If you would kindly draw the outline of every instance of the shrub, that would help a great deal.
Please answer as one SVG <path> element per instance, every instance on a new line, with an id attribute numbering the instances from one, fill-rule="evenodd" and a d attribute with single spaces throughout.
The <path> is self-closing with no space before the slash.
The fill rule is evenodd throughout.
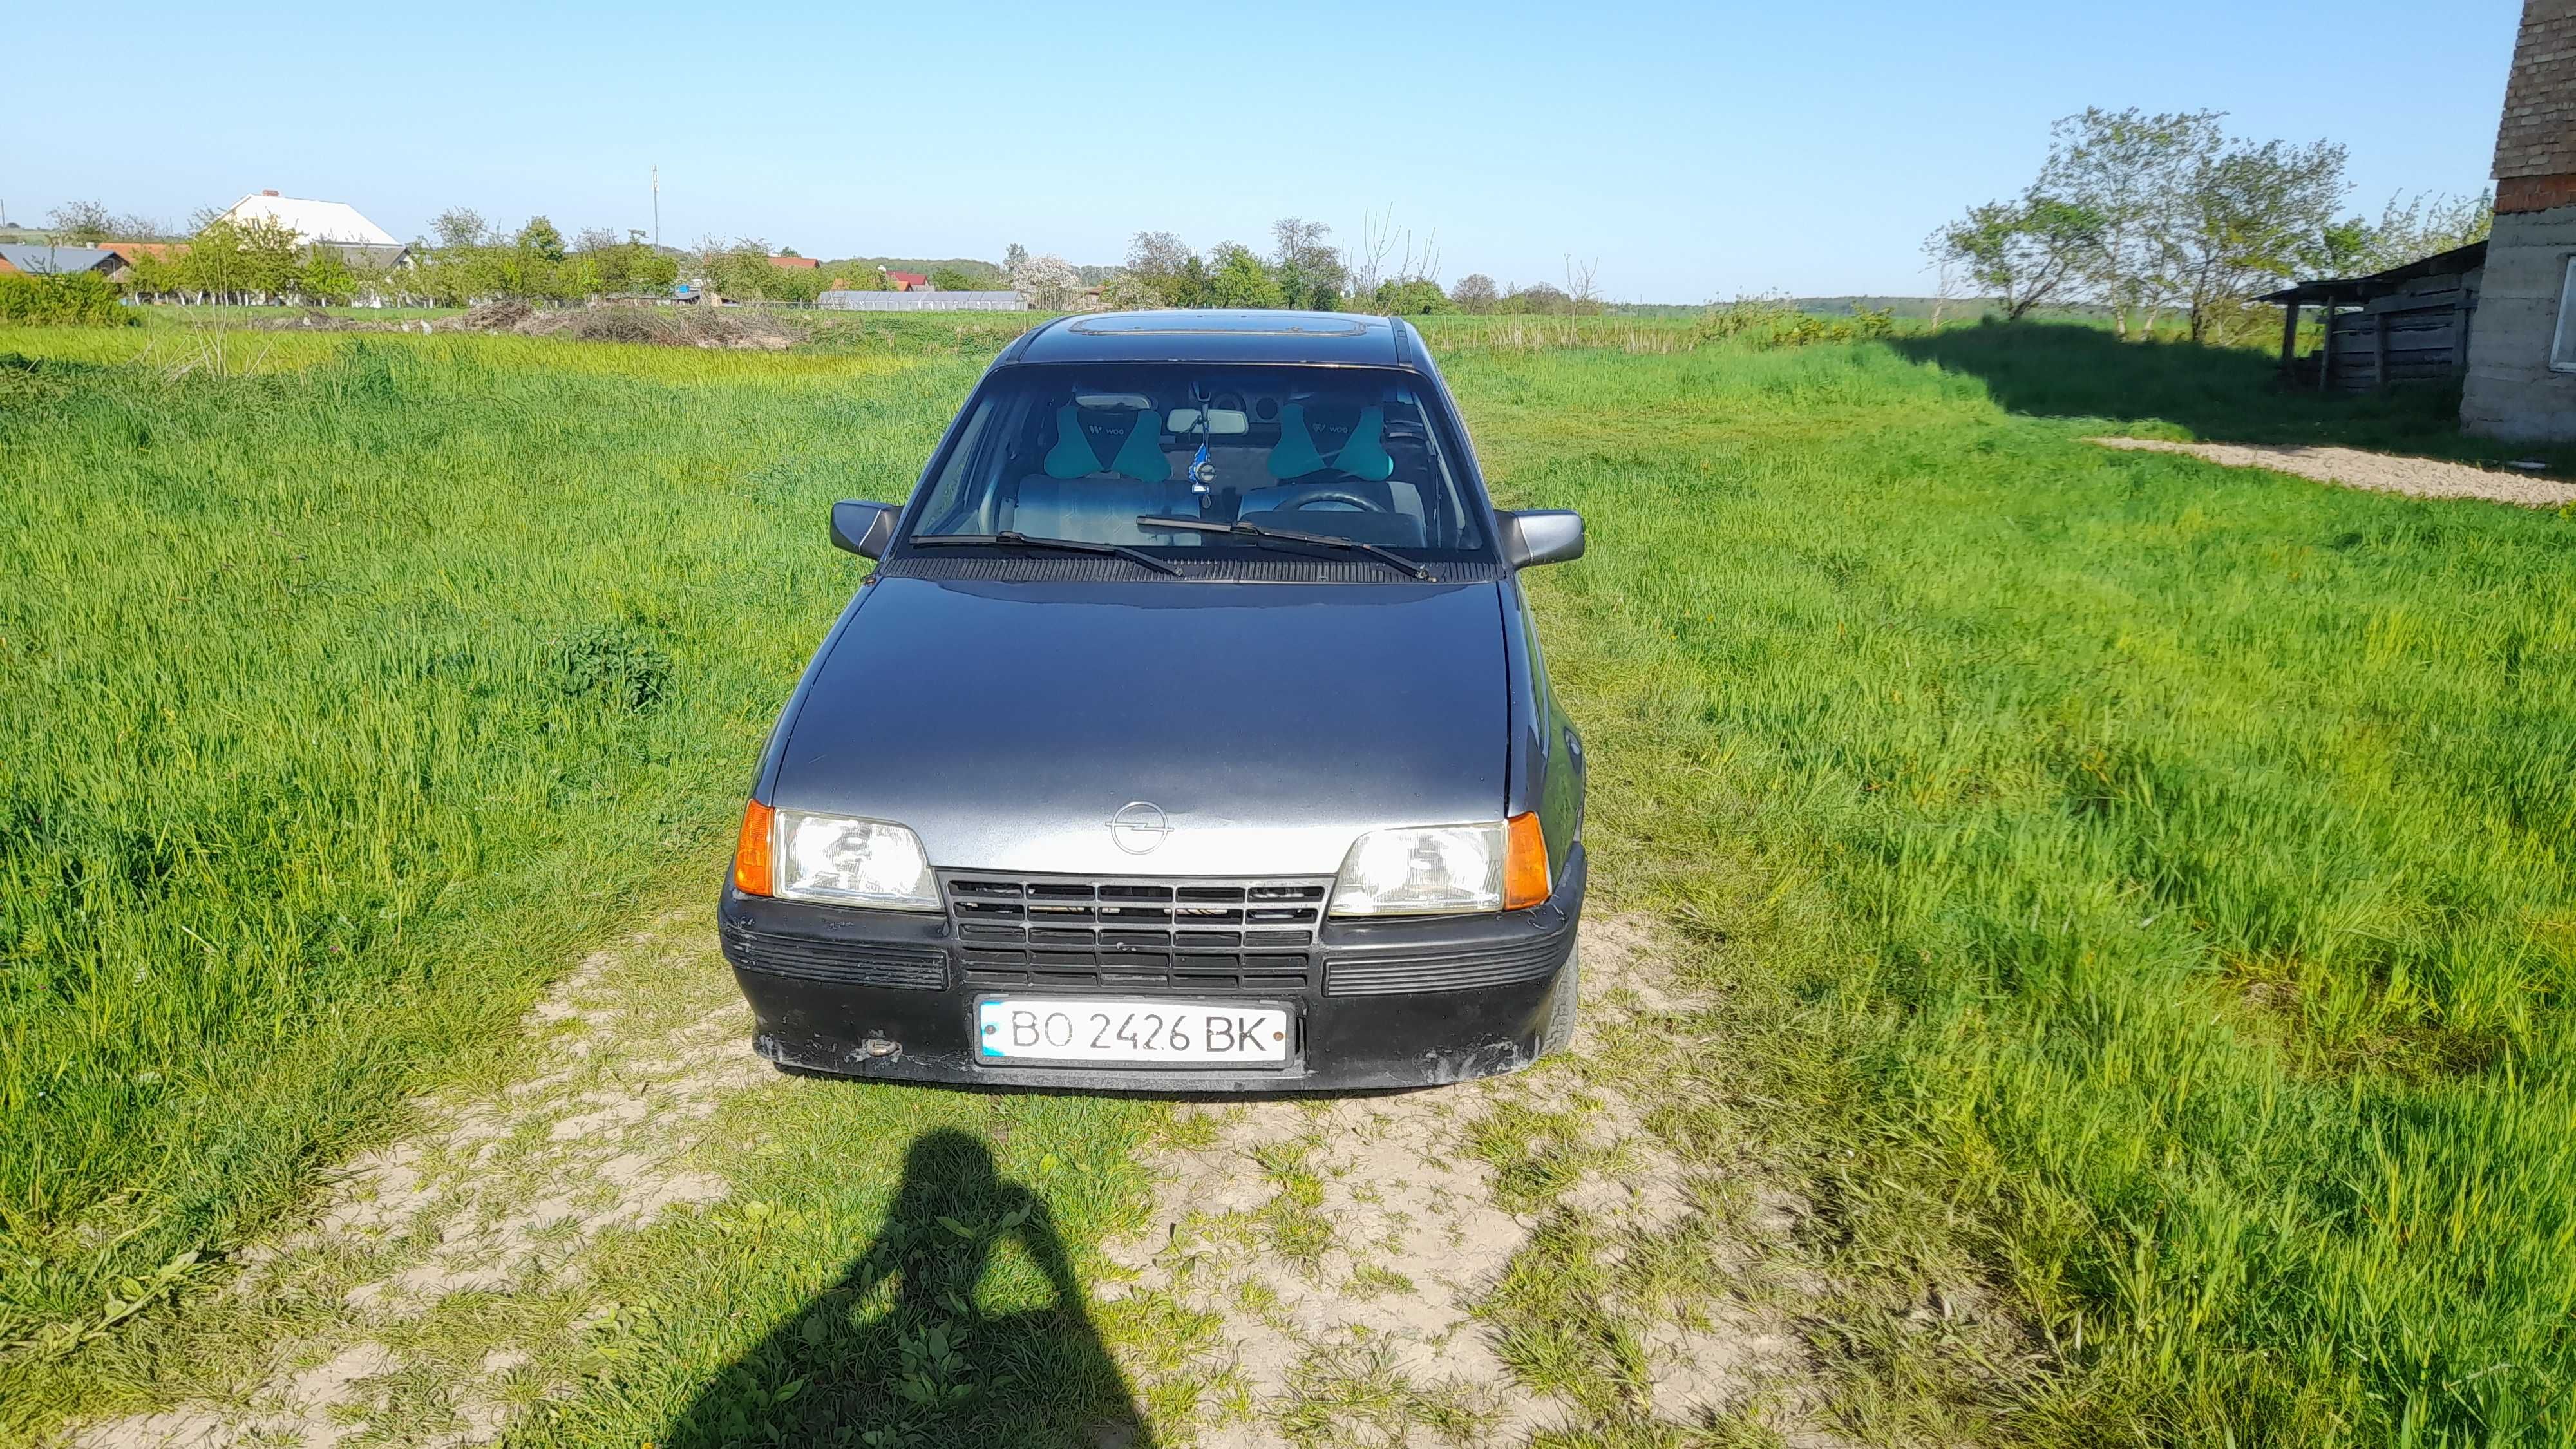
<path id="1" fill-rule="evenodd" d="M 662 701 L 669 690 L 672 660 L 648 635 L 636 628 L 619 623 L 597 624 L 553 643 L 551 662 L 558 691 L 568 697 L 596 699 L 613 710 L 646 711 Z"/>
<path id="2" fill-rule="evenodd" d="M 116 287 L 97 273 L 79 273 L 61 276 L 38 276 L 12 272 L 0 275 L 0 322 L 100 326 L 134 325 L 140 319 L 121 305 Z"/>

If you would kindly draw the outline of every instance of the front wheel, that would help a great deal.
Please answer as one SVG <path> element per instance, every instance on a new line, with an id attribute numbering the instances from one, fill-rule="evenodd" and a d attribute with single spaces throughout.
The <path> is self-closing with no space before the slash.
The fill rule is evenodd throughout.
<path id="1" fill-rule="evenodd" d="M 1539 1054 L 1541 1058 L 1556 1054 L 1568 1048 L 1575 1030 L 1580 996 L 1580 940 L 1570 950 L 1565 964 L 1561 971 L 1541 1040 Z"/>

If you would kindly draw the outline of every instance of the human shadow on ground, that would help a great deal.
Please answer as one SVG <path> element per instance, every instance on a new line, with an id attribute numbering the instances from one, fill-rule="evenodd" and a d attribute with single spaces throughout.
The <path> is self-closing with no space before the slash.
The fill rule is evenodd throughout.
<path id="1" fill-rule="evenodd" d="M 1045 1203 L 1023 1185 L 1001 1177 L 985 1144 L 963 1131 L 942 1127 L 913 1141 L 894 1200 L 875 1238 L 834 1285 L 715 1375 L 654 1442 L 669 1449 L 720 1449 L 740 1445 L 847 1445 L 870 1449 L 959 1445 L 1064 1445 L 1087 1449 L 1139 1449 L 1154 1442 L 1123 1375 L 1107 1352 L 1086 1310 L 1085 1298 Z M 976 1301 L 989 1272 L 1004 1275 L 988 1292 L 1021 1299 L 1043 1292 L 1045 1304 L 990 1312 Z M 994 1254 L 1014 1242 L 1026 1260 L 1003 1271 Z"/>
<path id="2" fill-rule="evenodd" d="M 1997 404 L 2009 411 L 2039 417 L 2085 418 L 2120 423 L 2158 421 L 2179 425 L 2199 441 L 2286 444 L 2327 444 L 2470 459 L 2525 455 L 2510 444 L 2465 437 L 2458 431 L 2458 384 L 2405 384 L 2378 393 L 2324 393 L 2280 381 L 2276 352 L 2178 341 L 2125 342 L 2104 327 L 2067 323 L 1991 322 L 1889 339 L 1889 345 L 1904 356 L 1979 379 Z"/>

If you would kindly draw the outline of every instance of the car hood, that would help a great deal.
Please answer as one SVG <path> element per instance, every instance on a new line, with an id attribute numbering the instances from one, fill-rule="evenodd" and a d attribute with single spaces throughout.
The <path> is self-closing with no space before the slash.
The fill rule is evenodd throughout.
<path id="1" fill-rule="evenodd" d="M 990 583 L 879 577 L 808 683 L 781 754 L 771 804 L 896 820 L 918 831 L 934 866 L 978 870 L 1136 875 L 1330 875 L 1358 834 L 1378 827 L 1500 819 L 1504 807 L 1508 722 L 1501 607 L 1496 584 Z M 1168 826 L 1162 833 L 1111 826 L 1128 806 L 1127 818 Z"/>

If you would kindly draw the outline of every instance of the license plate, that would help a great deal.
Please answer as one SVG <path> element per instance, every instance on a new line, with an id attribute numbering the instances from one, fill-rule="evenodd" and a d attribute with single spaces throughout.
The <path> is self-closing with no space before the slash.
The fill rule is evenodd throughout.
<path id="1" fill-rule="evenodd" d="M 1291 1031 L 1290 1011 L 1278 1007 L 1211 1005 L 1203 1002 L 1042 997 L 1001 997 L 978 1000 L 974 1011 L 980 1059 L 989 1062 L 1060 1062 L 1116 1064 L 1280 1064 L 1288 1060 Z"/>

